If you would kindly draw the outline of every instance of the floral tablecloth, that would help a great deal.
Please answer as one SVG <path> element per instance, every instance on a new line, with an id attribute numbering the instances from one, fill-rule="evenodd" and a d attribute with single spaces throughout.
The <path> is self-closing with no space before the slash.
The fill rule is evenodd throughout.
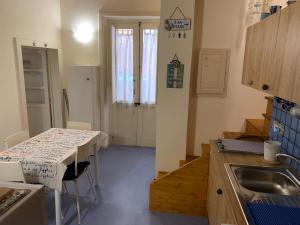
<path id="1" fill-rule="evenodd" d="M 0 161 L 18 161 L 21 163 L 24 175 L 27 183 L 37 183 L 42 184 L 52 189 L 55 189 L 61 191 L 62 183 L 62 179 L 67 167 L 66 162 L 74 162 L 74 156 L 77 150 L 77 146 L 83 145 L 88 142 L 92 144 L 96 144 L 98 148 L 107 143 L 102 140 L 107 135 L 99 131 L 90 131 L 56 128 L 52 128 L 26 141 L 7 150 L 0 152 Z"/>

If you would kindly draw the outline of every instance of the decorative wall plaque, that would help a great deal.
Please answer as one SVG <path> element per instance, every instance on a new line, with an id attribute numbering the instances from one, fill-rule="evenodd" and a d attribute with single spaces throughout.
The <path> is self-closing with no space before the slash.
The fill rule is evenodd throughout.
<path id="1" fill-rule="evenodd" d="M 173 37 L 174 38 L 186 38 L 186 32 L 187 30 L 191 30 L 191 19 L 187 18 L 186 17 L 183 13 L 181 9 L 178 7 L 176 7 L 172 14 L 170 18 L 165 21 L 165 28 L 168 32 L 169 30 L 169 38 Z M 176 13 L 180 15 L 176 19 L 175 15 Z"/>
<path id="2" fill-rule="evenodd" d="M 170 63 L 168 64 L 167 69 L 167 88 L 183 88 L 183 84 L 184 68 L 184 64 L 181 64 L 176 54 L 175 55 Z"/>

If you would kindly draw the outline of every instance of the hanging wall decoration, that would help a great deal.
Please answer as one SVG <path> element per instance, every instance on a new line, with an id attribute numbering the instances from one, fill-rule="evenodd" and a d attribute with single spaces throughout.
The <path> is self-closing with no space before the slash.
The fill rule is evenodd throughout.
<path id="1" fill-rule="evenodd" d="M 176 54 L 175 55 L 170 63 L 168 64 L 167 69 L 167 88 L 183 88 L 183 84 L 184 68 L 184 64 L 181 64 Z"/>
<path id="2" fill-rule="evenodd" d="M 187 18 L 186 17 L 183 13 L 181 9 L 178 7 L 176 7 L 173 12 L 170 18 L 165 21 L 165 28 L 168 32 L 169 30 L 169 38 L 186 38 L 186 32 L 187 30 L 191 30 L 191 19 Z M 179 14 L 179 17 L 176 18 L 175 15 L 176 15 Z"/>

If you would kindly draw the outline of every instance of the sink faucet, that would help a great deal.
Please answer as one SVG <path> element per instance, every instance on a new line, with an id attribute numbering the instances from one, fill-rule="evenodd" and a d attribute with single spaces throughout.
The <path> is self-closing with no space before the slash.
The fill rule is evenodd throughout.
<path id="1" fill-rule="evenodd" d="M 291 155 L 283 153 L 278 153 L 277 155 L 276 153 L 276 158 L 282 157 L 289 158 L 295 161 L 300 164 L 300 159 Z"/>

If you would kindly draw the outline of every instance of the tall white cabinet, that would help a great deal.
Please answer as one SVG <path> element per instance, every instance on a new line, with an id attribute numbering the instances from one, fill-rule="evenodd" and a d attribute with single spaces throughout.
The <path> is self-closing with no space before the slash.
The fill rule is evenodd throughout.
<path id="1" fill-rule="evenodd" d="M 36 135 L 52 127 L 53 125 L 53 116 L 51 112 L 51 97 L 49 85 L 50 85 L 48 73 L 48 69 L 46 51 L 37 49 L 23 48 L 22 51 L 23 61 L 24 75 L 26 94 L 27 110 L 28 116 L 29 132 L 31 137 Z"/>
<path id="2" fill-rule="evenodd" d="M 93 130 L 100 130 L 100 67 L 96 66 L 70 66 L 67 68 L 68 82 L 68 88 L 67 88 L 69 108 L 69 116 L 68 120 L 70 121 L 91 123 Z"/>

